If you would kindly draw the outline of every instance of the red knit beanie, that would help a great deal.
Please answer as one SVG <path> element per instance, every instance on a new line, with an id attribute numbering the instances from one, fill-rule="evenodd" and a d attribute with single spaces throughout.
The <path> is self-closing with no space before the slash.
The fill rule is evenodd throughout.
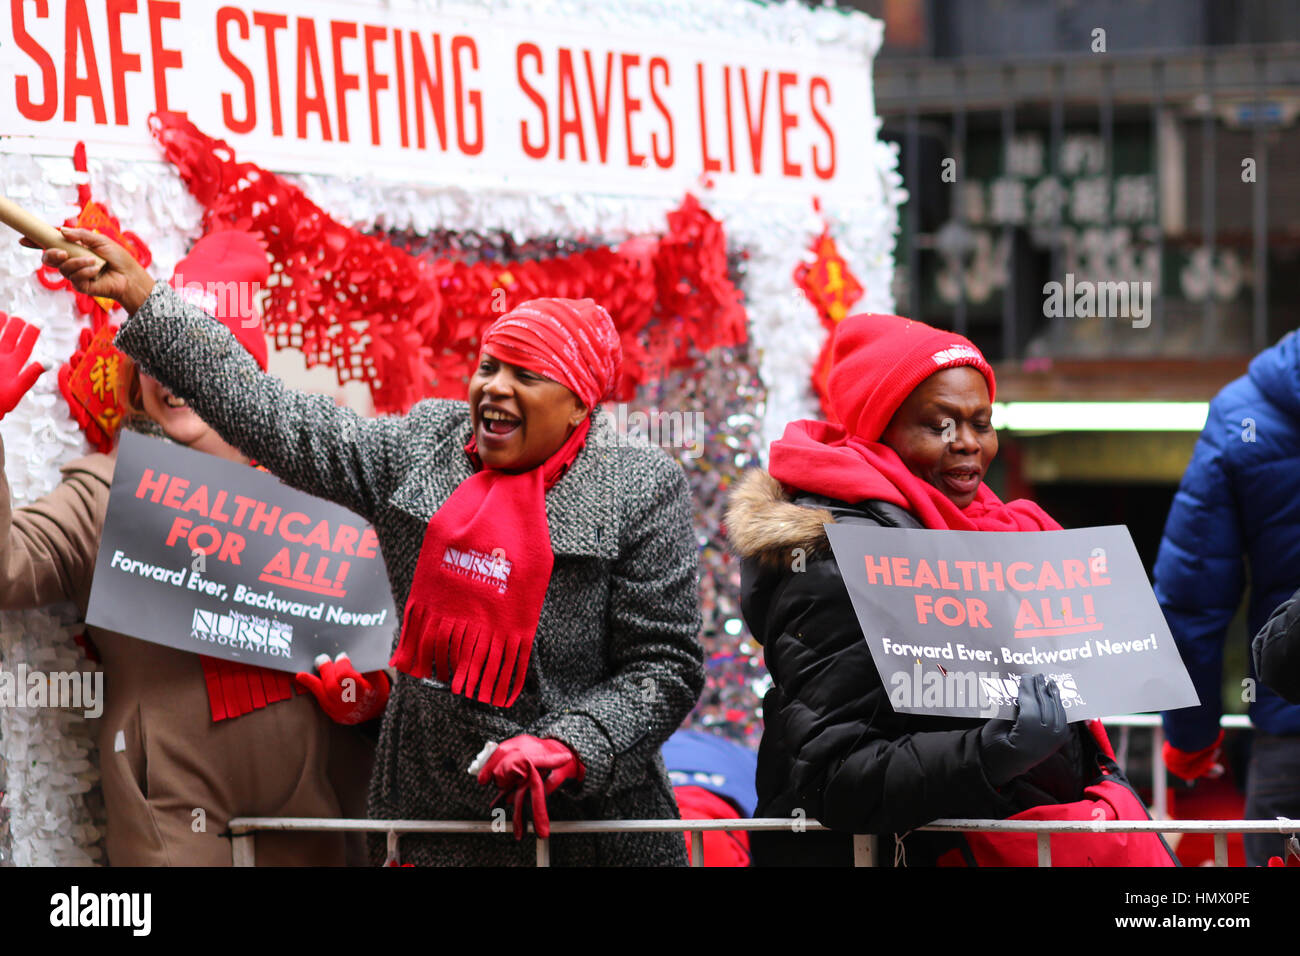
<path id="1" fill-rule="evenodd" d="M 265 372 L 268 364 L 268 349 L 260 318 L 254 305 L 256 294 L 264 287 L 269 274 L 267 256 L 262 244 L 249 233 L 232 229 L 211 233 L 201 238 L 175 268 L 171 284 L 185 300 L 203 309 L 227 326 Z"/>
<path id="2" fill-rule="evenodd" d="M 861 314 L 845 318 L 836 328 L 828 384 L 831 407 L 840 424 L 851 434 L 866 441 L 877 441 L 901 404 L 922 381 L 940 370 L 967 365 L 977 368 L 987 382 L 990 401 L 994 399 L 996 385 L 992 368 L 976 347 L 966 337 L 899 316 L 879 314 Z"/>

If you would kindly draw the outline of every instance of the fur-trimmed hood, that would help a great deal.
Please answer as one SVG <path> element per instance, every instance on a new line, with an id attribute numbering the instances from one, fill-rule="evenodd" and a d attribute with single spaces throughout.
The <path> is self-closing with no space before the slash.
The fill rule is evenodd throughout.
<path id="1" fill-rule="evenodd" d="M 829 550 L 829 544 L 824 525 L 835 521 L 829 510 L 795 504 L 784 491 L 779 481 L 762 469 L 754 469 L 745 474 L 730 497 L 725 518 L 728 537 L 735 552 L 742 558 L 756 558 L 764 567 L 776 567 L 789 564 L 792 550 L 798 548 L 808 555 Z"/>
<path id="2" fill-rule="evenodd" d="M 779 481 L 763 470 L 753 470 L 742 478 L 729 500 L 726 516 L 727 534 L 734 550 L 742 559 L 753 559 L 766 571 L 790 566 L 793 559 L 805 559 L 831 553 L 825 526 L 830 523 L 865 523 L 884 527 L 923 528 L 917 518 L 898 504 L 875 499 L 850 503 L 810 494 L 801 494 L 802 504 L 791 499 Z"/>

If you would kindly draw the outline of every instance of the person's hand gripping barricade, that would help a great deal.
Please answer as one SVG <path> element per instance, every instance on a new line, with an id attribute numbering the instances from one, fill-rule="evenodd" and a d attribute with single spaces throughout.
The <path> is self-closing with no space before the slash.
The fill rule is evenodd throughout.
<path id="1" fill-rule="evenodd" d="M 585 775 L 585 767 L 571 749 L 559 740 L 521 735 L 504 741 L 491 754 L 477 776 L 479 784 L 495 783 L 500 792 L 497 799 L 512 797 L 514 806 L 513 824 L 515 839 L 522 840 L 527 810 L 531 810 L 537 835 L 544 838 L 550 835 L 549 819 L 545 799 L 567 781 L 581 782 Z"/>

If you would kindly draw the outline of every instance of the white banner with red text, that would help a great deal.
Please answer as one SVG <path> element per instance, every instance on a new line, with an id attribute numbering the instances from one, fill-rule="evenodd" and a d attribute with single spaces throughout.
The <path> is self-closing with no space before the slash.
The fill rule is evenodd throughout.
<path id="1" fill-rule="evenodd" d="M 745 32 L 683 34 L 664 24 L 651 32 L 632 24 L 609 28 L 555 16 L 505 17 L 480 7 L 389 6 L 346 0 L 306 3 L 276 0 L 10 0 L 0 41 L 0 130 L 5 150 L 66 152 L 81 139 L 99 156 L 155 157 L 146 118 L 154 110 L 183 112 L 200 128 L 231 143 L 241 155 L 279 171 L 380 174 L 407 181 L 545 192 L 579 189 L 616 194 L 676 197 L 708 176 L 720 197 L 820 198 L 855 203 L 879 200 L 880 182 L 861 173 L 860 161 L 876 138 L 870 51 L 805 42 L 764 42 Z"/>

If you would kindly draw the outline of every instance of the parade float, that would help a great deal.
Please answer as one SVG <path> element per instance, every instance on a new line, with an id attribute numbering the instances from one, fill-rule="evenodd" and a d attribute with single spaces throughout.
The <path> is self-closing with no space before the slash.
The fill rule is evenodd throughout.
<path id="1" fill-rule="evenodd" d="M 400 413 L 425 396 L 462 398 L 481 330 L 496 315 L 533 296 L 594 297 L 611 311 L 627 357 L 614 415 L 621 428 L 659 443 L 684 466 L 696 501 L 708 685 L 690 723 L 756 746 L 765 670 L 738 614 L 738 565 L 728 556 L 720 522 L 727 489 L 792 419 L 817 416 L 827 334 L 850 311 L 892 311 L 893 250 L 902 193 L 894 149 L 880 140 L 871 82 L 881 23 L 834 7 L 690 0 L 532 0 L 230 3 L 219 0 L 14 0 L 0 34 L 0 195 L 47 223 L 84 225 L 112 235 L 162 279 L 206 230 L 235 225 L 259 234 L 273 259 L 263 321 L 274 346 L 271 371 L 375 414 Z M 77 295 L 9 232 L 0 250 L 0 309 L 41 328 L 34 355 L 48 370 L 0 426 L 15 508 L 48 493 L 66 461 L 112 445 L 121 406 L 111 332 L 124 318 L 113 304 Z M 102 862 L 95 751 L 84 709 L 34 705 L 20 694 L 0 708 L 0 864 L 71 865 Z M 57 607 L 0 615 L 0 669 L 49 673 L 90 670 L 74 611 Z"/>

